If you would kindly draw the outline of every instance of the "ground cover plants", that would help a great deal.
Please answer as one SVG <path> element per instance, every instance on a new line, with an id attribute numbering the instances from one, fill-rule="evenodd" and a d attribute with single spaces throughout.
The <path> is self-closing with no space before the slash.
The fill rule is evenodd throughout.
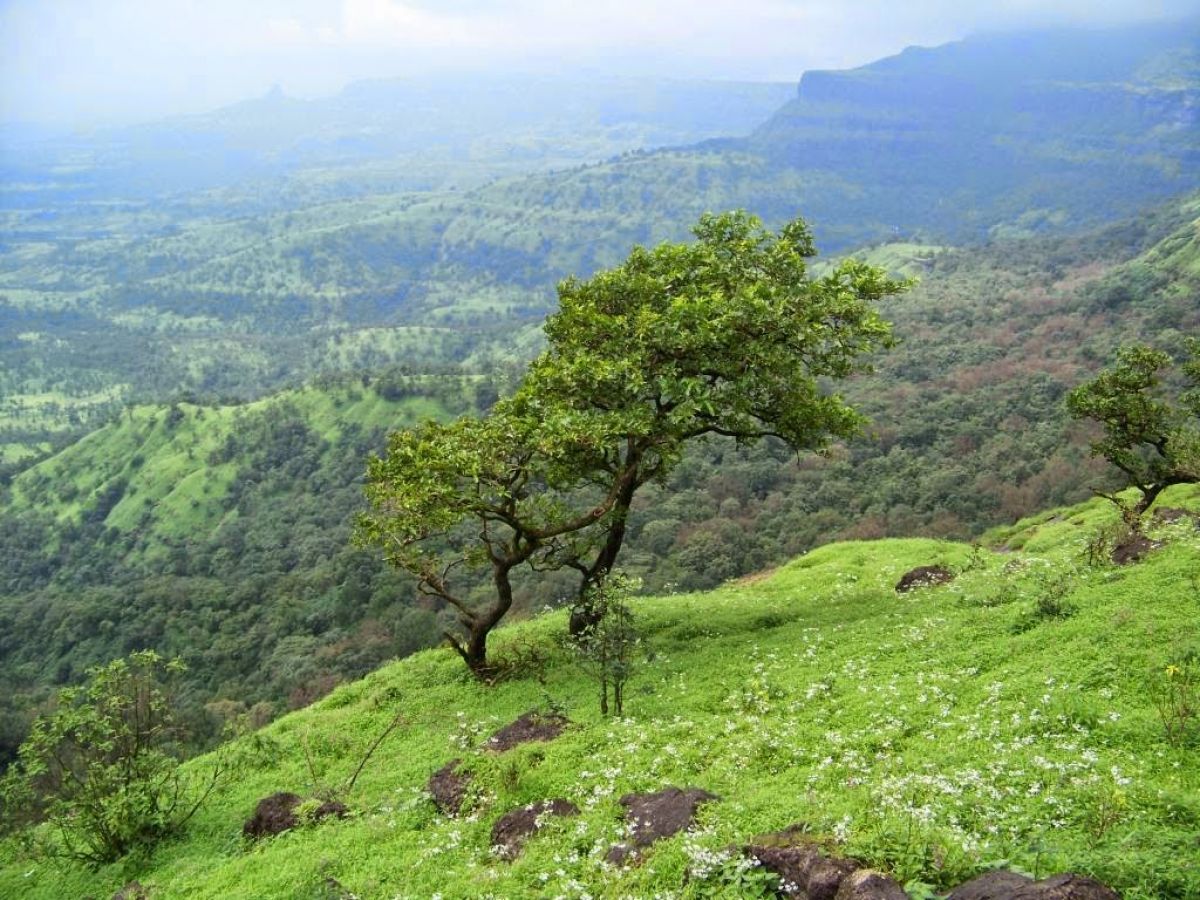
<path id="1" fill-rule="evenodd" d="M 736 849 L 757 835 L 799 824 L 831 848 L 892 872 L 916 896 L 930 896 L 990 867 L 1005 866 L 1039 876 L 1072 869 L 1101 879 L 1130 900 L 1196 897 L 1200 891 L 1200 776 L 1195 735 L 1174 736 L 1160 715 L 1161 685 L 1200 642 L 1200 535 L 1190 514 L 1147 527 L 1162 546 L 1129 567 L 1087 562 L 1086 542 L 1118 514 L 1100 498 L 1082 506 L 1052 511 L 986 536 L 980 547 L 924 538 L 827 545 L 759 577 L 730 583 L 712 593 L 636 598 L 632 601 L 652 658 L 627 684 L 624 717 L 604 718 L 596 708 L 594 682 L 564 657 L 564 612 L 550 613 L 496 632 L 497 654 L 539 647 L 545 664 L 490 687 L 473 681 L 449 649 L 426 651 L 375 672 L 257 733 L 272 755 L 227 794 L 197 812 L 185 840 L 163 844 L 149 862 L 114 864 L 94 874 L 27 857 L 5 844 L 0 894 L 33 898 L 109 894 L 134 877 L 156 897 L 742 897 L 769 886 L 769 876 L 742 860 Z M 346 801 L 351 813 L 248 844 L 240 830 L 259 800 L 276 792 L 303 790 L 312 768 L 360 757 L 397 711 L 408 722 L 379 748 Z M 602 860 L 627 834 L 620 797 L 670 786 L 703 790 L 720 797 L 699 807 L 695 830 L 656 843 L 634 868 L 611 867 Z M 554 797 L 577 806 L 578 816 L 539 816 L 540 827 L 511 861 L 491 847 L 493 825 L 507 812 Z M 565 715 L 570 724 L 556 737 L 497 752 L 486 748 L 488 737 L 528 710 Z M 440 814 L 425 787 L 431 775 L 453 760 L 471 777 L 460 817 Z M 950 583 L 895 592 L 900 576 L 919 565 L 943 565 L 957 575 Z M 1160 504 L 1200 510 L 1200 491 L 1184 486 L 1166 491 Z M 1066 615 L 1036 615 L 1047 589 L 1058 594 Z"/>

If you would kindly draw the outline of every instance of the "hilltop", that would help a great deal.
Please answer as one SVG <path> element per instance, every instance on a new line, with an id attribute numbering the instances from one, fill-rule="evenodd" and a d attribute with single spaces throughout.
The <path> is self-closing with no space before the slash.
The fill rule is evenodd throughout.
<path id="1" fill-rule="evenodd" d="M 260 759 L 229 792 L 204 810 L 184 839 L 163 846 L 150 858 L 89 873 L 16 857 L 0 873 L 0 893 L 33 898 L 108 894 L 135 877 L 155 897 L 752 897 L 755 882 L 731 851 L 757 835 L 800 823 L 829 849 L 893 872 L 918 897 L 999 864 L 1041 876 L 1067 869 L 1099 877 L 1129 900 L 1195 897 L 1200 891 L 1194 831 L 1200 820 L 1200 783 L 1192 746 L 1169 744 L 1153 700 L 1170 664 L 1182 663 L 1200 647 L 1200 535 L 1192 518 L 1154 526 L 1165 545 L 1137 564 L 1120 568 L 1085 561 L 1084 546 L 1115 514 L 1100 500 L 1046 513 L 990 534 L 982 547 L 925 539 L 850 542 L 823 547 L 773 570 L 708 593 L 638 598 L 634 607 L 652 655 L 631 684 L 625 719 L 601 720 L 590 683 L 562 657 L 563 614 L 554 612 L 501 630 L 496 645 L 526 666 L 493 688 L 471 681 L 448 649 L 426 651 L 373 673 L 257 733 Z M 240 834 L 258 799 L 277 791 L 311 792 L 313 779 L 343 780 L 383 725 L 399 711 L 407 723 L 380 747 L 349 799 L 353 814 L 250 844 Z M 620 796 L 667 785 L 701 788 L 719 797 L 700 807 L 698 830 L 654 845 L 640 866 L 614 869 L 599 861 L 622 836 Z M 578 804 L 579 816 L 550 822 L 511 863 L 490 849 L 492 823 L 510 809 L 554 796 Z M 498 753 L 485 748 L 486 737 L 530 708 L 565 713 L 571 723 L 559 738 Z M 456 757 L 475 780 L 463 818 L 441 816 L 424 788 L 431 775 Z M 959 573 L 952 583 L 899 594 L 893 588 L 904 571 L 938 563 Z M 1200 491 L 1175 489 L 1162 503 L 1200 510 Z"/>

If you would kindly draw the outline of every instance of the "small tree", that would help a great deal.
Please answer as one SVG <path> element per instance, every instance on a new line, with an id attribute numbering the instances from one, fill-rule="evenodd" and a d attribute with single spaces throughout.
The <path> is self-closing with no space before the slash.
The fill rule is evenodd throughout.
<path id="1" fill-rule="evenodd" d="M 179 734 L 165 684 L 183 669 L 182 662 L 165 660 L 153 651 L 142 651 L 90 670 L 86 685 L 61 689 L 54 712 L 37 720 L 27 741 L 20 748 L 18 761 L 5 780 L 6 808 L 23 801 L 56 830 L 59 839 L 50 852 L 95 866 L 111 862 L 139 847 L 147 847 L 182 828 L 217 785 L 225 769 L 219 761 L 206 773 L 190 777 L 181 772 L 177 751 Z"/>
<path id="2" fill-rule="evenodd" d="M 1072 391 L 1067 400 L 1068 411 L 1077 419 L 1090 419 L 1103 425 L 1103 436 L 1091 443 L 1091 455 L 1102 457 L 1123 473 L 1126 487 L 1136 488 L 1140 498 L 1131 505 L 1114 494 L 1095 491 L 1117 505 L 1130 528 L 1140 530 L 1142 518 L 1163 490 L 1173 485 L 1200 481 L 1200 340 L 1188 339 L 1189 360 L 1180 368 L 1186 385 L 1175 404 L 1165 397 L 1161 374 L 1173 361 L 1167 353 L 1142 346 L 1120 349 L 1115 365 Z"/>
<path id="3" fill-rule="evenodd" d="M 589 607 L 596 614 L 596 621 L 580 635 L 569 638 L 569 645 L 582 669 L 597 681 L 599 688 L 599 705 L 602 716 L 610 715 L 609 689 L 612 688 L 613 710 L 617 716 L 623 715 L 624 688 L 636 669 L 641 648 L 641 636 L 636 626 L 628 598 L 640 585 L 619 573 L 612 573 L 590 589 Z"/>

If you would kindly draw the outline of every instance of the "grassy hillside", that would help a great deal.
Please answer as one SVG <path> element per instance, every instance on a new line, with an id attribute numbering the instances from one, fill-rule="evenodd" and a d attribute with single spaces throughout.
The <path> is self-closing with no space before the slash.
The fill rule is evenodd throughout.
<path id="1" fill-rule="evenodd" d="M 14 844 L 0 875 L 0 894 L 28 898 L 106 895 L 135 877 L 156 897 L 740 897 L 729 850 L 758 834 L 801 822 L 817 837 L 910 883 L 946 887 L 1002 863 L 1039 875 L 1068 869 L 1095 875 L 1132 900 L 1200 897 L 1195 835 L 1200 827 L 1200 770 L 1194 765 L 1196 745 L 1169 744 L 1152 699 L 1171 665 L 1200 650 L 1200 535 L 1191 519 L 1156 529 L 1165 546 L 1129 568 L 1088 565 L 1081 555 L 1085 542 L 1114 515 L 1108 503 L 1098 502 L 1046 513 L 989 536 L 983 548 L 924 539 L 853 542 L 822 547 L 779 568 L 711 592 L 639 598 L 635 609 L 652 656 L 633 681 L 624 720 L 600 719 L 592 685 L 565 660 L 557 642 L 566 622 L 557 612 L 500 631 L 500 651 L 544 661 L 491 688 L 469 681 L 449 650 L 427 651 L 371 674 L 261 731 L 262 755 L 230 791 L 204 809 L 185 839 L 164 845 L 150 858 L 89 873 L 22 856 Z M 354 814 L 249 845 L 239 831 L 258 799 L 277 790 L 312 791 L 304 745 L 320 780 L 345 779 L 377 731 L 398 711 L 408 722 L 384 744 L 349 797 Z M 702 807 L 698 831 L 656 844 L 641 867 L 614 870 L 599 861 L 622 834 L 619 796 L 669 785 L 702 787 L 721 797 Z M 500 860 L 489 847 L 492 822 L 516 805 L 561 796 L 579 804 L 581 816 L 551 822 L 513 863 Z M 520 713 L 553 704 L 574 723 L 560 738 L 496 754 L 481 747 L 484 738 Z M 451 820 L 438 814 L 423 787 L 430 775 L 454 757 L 476 778 L 468 816 Z M 935 562 L 958 570 L 954 583 L 898 595 L 892 587 L 907 569 Z M 1200 490 L 1178 488 L 1160 502 L 1200 509 Z"/>

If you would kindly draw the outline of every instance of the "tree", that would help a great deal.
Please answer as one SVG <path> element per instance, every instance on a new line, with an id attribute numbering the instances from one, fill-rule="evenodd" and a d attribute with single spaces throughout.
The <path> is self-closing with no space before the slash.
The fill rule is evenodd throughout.
<path id="1" fill-rule="evenodd" d="M 1131 505 L 1114 494 L 1095 491 L 1116 504 L 1131 527 L 1139 529 L 1142 517 L 1166 487 L 1200 480 L 1200 340 L 1194 338 L 1187 340 L 1189 358 L 1180 368 L 1186 388 L 1180 392 L 1176 403 L 1165 397 L 1161 372 L 1173 363 L 1169 354 L 1143 346 L 1120 349 L 1114 366 L 1070 392 L 1067 402 L 1069 412 L 1077 419 L 1090 419 L 1103 426 L 1103 436 L 1091 443 L 1091 455 L 1102 457 L 1123 473 L 1126 487 L 1135 488 L 1141 496 Z"/>
<path id="2" fill-rule="evenodd" d="M 486 636 L 514 604 L 512 574 L 520 566 L 578 571 L 579 584 L 572 630 L 579 634 L 597 620 L 588 600 L 614 565 L 624 542 L 627 516 L 639 487 L 672 471 L 689 441 L 707 435 L 727 436 L 746 443 L 774 435 L 796 450 L 821 450 L 834 438 L 851 436 L 862 426 L 862 417 L 823 383 L 867 368 L 864 354 L 891 343 L 891 330 L 873 304 L 907 286 L 862 262 L 846 261 L 822 278 L 809 278 L 806 261 L 815 254 L 809 230 L 799 219 L 772 235 L 752 216 L 739 212 L 703 217 L 695 230 L 697 242 L 635 249 L 622 265 L 586 280 L 568 279 L 559 285 L 560 310 L 545 325 L 548 344 L 512 397 L 499 402 L 486 419 L 462 419 L 450 425 L 427 424 L 392 435 L 386 456 L 369 463 L 367 494 L 372 509 L 360 520 L 359 538 L 383 546 L 389 560 L 417 576 L 421 589 L 456 609 L 463 634 L 446 636 L 474 673 L 487 673 Z M 458 568 L 482 568 L 490 574 L 489 600 L 474 602 L 449 581 Z"/>
<path id="3" fill-rule="evenodd" d="M 35 721 L 31 734 L 20 749 L 18 763 L 6 775 L 3 794 L 6 813 L 26 812 L 48 820 L 60 840 L 51 850 L 61 856 L 94 865 L 112 862 L 138 847 L 147 847 L 183 827 L 227 772 L 220 756 L 205 773 L 182 774 L 177 753 L 179 733 L 165 683 L 182 670 L 182 663 L 165 660 L 153 651 L 140 651 L 91 670 L 86 684 L 60 690 L 55 711 Z"/>

